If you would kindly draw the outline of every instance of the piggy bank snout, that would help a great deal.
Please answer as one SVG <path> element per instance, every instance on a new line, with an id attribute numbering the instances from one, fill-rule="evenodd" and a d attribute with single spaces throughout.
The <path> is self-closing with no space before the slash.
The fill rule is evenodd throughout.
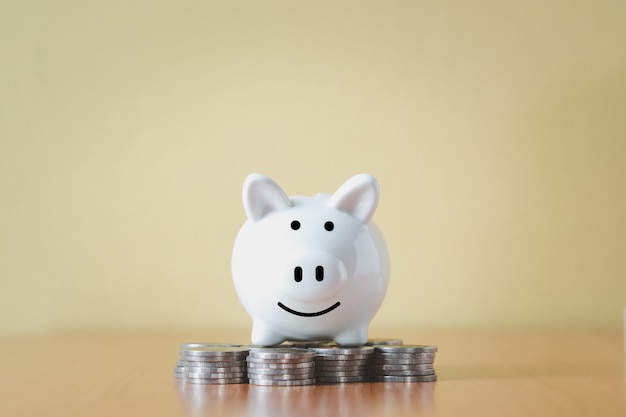
<path id="1" fill-rule="evenodd" d="M 318 250 L 307 250 L 296 254 L 285 259 L 283 270 L 283 277 L 281 289 L 283 293 L 292 299 L 305 302 L 309 301 L 312 302 L 319 301 L 330 298 L 340 290 L 347 278 L 347 273 L 344 264 L 337 258 L 330 253 Z"/>

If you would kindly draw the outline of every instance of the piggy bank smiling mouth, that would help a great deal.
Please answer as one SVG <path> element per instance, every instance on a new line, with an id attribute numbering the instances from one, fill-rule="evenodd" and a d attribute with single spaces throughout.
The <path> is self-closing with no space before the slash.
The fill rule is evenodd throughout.
<path id="1" fill-rule="evenodd" d="M 328 313 L 334 310 L 340 306 L 340 302 L 337 302 L 331 306 L 323 310 L 311 313 L 306 313 L 294 310 L 288 307 L 281 302 L 278 302 L 278 306 L 287 312 L 291 314 L 303 317 L 314 317 L 323 315 Z"/>

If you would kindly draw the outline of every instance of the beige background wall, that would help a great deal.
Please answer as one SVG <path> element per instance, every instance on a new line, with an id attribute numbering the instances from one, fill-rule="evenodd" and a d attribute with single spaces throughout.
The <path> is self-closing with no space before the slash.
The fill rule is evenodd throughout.
<path id="1" fill-rule="evenodd" d="M 620 325 L 626 298 L 626 1 L 388 1 L 384 2 L 138 1 L 4 1 L 0 1 L 0 333 L 62 329 L 99 328 L 249 326 L 250 320 L 236 298 L 230 275 L 230 250 L 244 215 L 240 198 L 242 180 L 252 171 L 273 176 L 291 195 L 330 192 L 354 173 L 369 172 L 378 177 L 383 195 L 375 219 L 387 238 L 392 260 L 392 279 L 387 297 L 372 326 L 540 326 Z"/>

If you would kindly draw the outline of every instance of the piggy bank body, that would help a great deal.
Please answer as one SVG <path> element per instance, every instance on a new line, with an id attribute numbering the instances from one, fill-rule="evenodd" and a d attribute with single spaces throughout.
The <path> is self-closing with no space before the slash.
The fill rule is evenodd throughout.
<path id="1" fill-rule="evenodd" d="M 287 196 L 272 179 L 258 174 L 252 174 L 245 179 L 243 190 L 243 201 L 247 219 L 237 236 L 232 255 L 232 272 L 236 291 L 244 307 L 253 320 L 252 343 L 258 345 L 274 345 L 286 340 L 308 340 L 329 339 L 345 345 L 363 344 L 367 341 L 369 323 L 379 308 L 386 292 L 389 278 L 389 262 L 387 249 L 383 237 L 371 220 L 378 201 L 379 191 L 376 179 L 366 174 L 357 175 L 348 180 L 331 195 L 319 194 L 315 197 Z"/>

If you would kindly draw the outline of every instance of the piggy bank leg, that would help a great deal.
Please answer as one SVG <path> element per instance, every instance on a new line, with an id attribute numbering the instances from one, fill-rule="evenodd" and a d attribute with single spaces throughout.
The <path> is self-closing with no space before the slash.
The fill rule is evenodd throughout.
<path id="1" fill-rule="evenodd" d="M 253 320 L 252 334 L 251 337 L 252 344 L 257 345 L 266 346 L 270 346 L 279 344 L 284 341 L 284 337 L 280 334 L 275 331 L 269 326 L 265 323 L 261 321 L 257 320 Z"/>
<path id="2" fill-rule="evenodd" d="M 365 325 L 352 327 L 336 335 L 334 339 L 338 344 L 343 345 L 362 345 L 366 343 L 368 339 L 368 328 L 367 324 Z"/>

